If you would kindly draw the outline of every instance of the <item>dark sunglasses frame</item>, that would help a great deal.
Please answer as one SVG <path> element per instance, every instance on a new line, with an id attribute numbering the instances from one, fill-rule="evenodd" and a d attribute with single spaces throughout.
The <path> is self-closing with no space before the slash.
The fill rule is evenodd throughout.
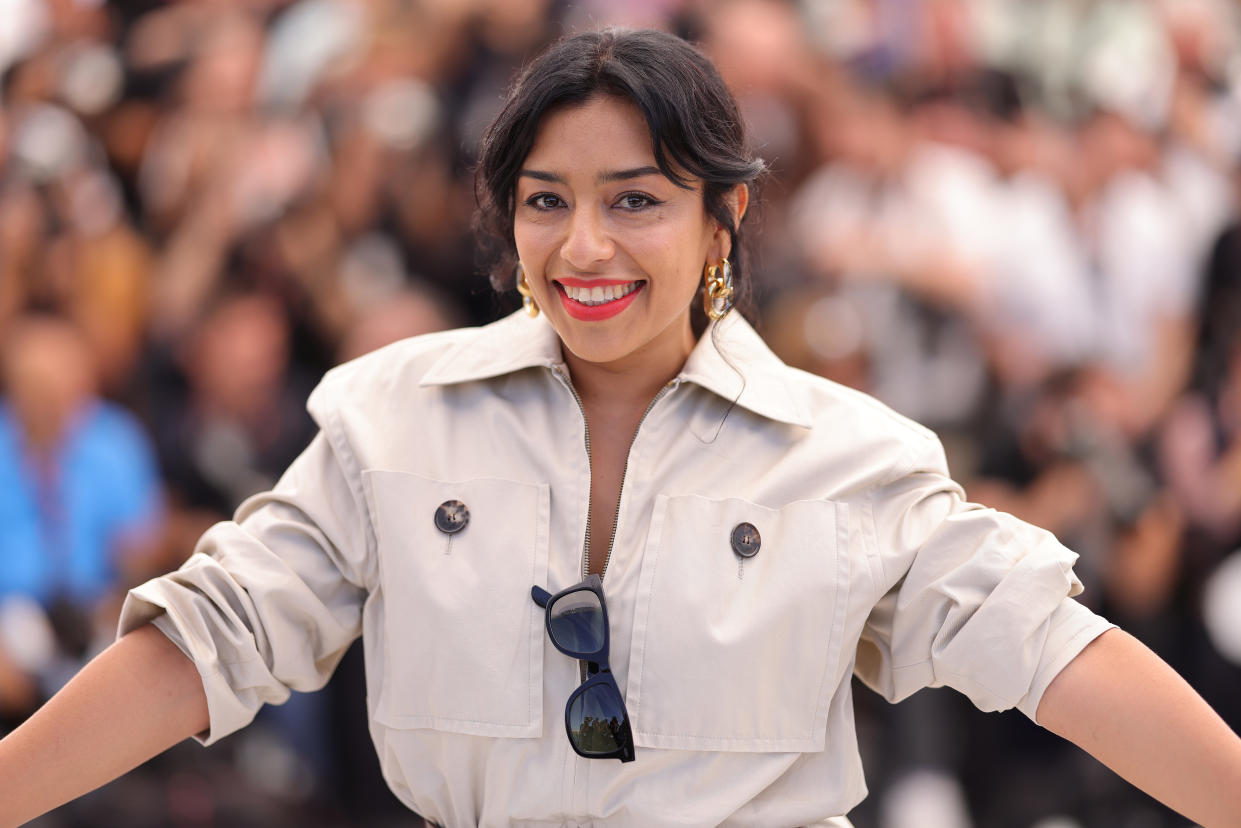
<path id="1" fill-rule="evenodd" d="M 535 603 L 545 610 L 545 627 L 549 638 L 556 649 L 568 656 L 586 662 L 589 677 L 569 696 L 565 709 L 565 725 L 569 743 L 578 755 L 591 759 L 619 759 L 622 763 L 636 760 L 629 716 L 621 693 L 612 673 L 608 659 L 610 640 L 610 629 L 600 575 L 591 574 L 583 581 L 553 595 L 537 585 L 531 587 L 531 596 Z M 575 701 L 599 685 L 608 687 L 618 701 L 622 715 L 617 741 L 620 745 L 617 750 L 608 753 L 584 752 L 575 741 L 570 716 Z M 598 599 L 603 621 L 603 642 L 601 648 L 593 652 L 584 652 L 568 649 L 561 645 L 552 629 L 552 613 L 555 603 L 562 598 L 580 591 L 592 591 Z"/>

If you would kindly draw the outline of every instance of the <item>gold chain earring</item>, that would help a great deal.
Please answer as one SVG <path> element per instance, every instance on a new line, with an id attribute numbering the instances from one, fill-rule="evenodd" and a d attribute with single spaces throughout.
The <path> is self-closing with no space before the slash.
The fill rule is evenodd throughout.
<path id="1" fill-rule="evenodd" d="M 538 316 L 540 311 L 525 275 L 524 266 L 519 261 L 516 266 L 516 289 L 522 297 L 522 303 L 524 311 L 529 317 L 533 318 Z"/>
<path id="2" fill-rule="evenodd" d="M 708 265 L 704 270 L 704 287 L 703 298 L 704 310 L 710 319 L 717 320 L 725 318 L 734 306 L 734 293 L 731 263 L 724 257 L 717 265 Z"/>

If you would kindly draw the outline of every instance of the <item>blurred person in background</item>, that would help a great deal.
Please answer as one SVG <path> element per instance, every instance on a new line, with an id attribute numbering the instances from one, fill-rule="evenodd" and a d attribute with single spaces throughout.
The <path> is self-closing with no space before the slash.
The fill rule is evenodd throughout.
<path id="1" fill-rule="evenodd" d="M 1202 257 L 1196 252 L 1189 222 L 1159 175 L 1160 144 L 1123 113 L 1098 109 L 1083 122 L 1078 133 L 1085 162 L 1080 169 L 1079 187 L 1071 193 L 1091 272 L 1094 299 L 1092 306 L 1096 337 L 1090 353 L 1091 369 L 1084 388 L 1099 420 L 1136 440 L 1148 435 L 1189 379 L 1193 356 L 1194 320 Z"/>
<path id="2" fill-rule="evenodd" d="M 250 233 L 279 217 L 317 174 L 317 152 L 310 124 L 287 118 L 264 116 L 251 109 L 264 44 L 262 27 L 254 15 L 237 8 L 212 15 L 190 6 L 172 6 L 155 14 L 171 19 L 147 21 L 145 25 L 190 26 L 197 17 L 208 15 L 175 85 L 177 105 L 164 115 L 150 138 L 140 174 L 144 205 L 158 229 L 166 232 L 152 290 L 154 333 L 159 341 L 176 343 L 181 333 L 191 328 L 202 307 L 222 288 L 221 279 L 237 249 Z M 140 45 L 153 36 L 141 30 L 134 37 Z"/>
<path id="3" fill-rule="evenodd" d="M 405 338 L 456 327 L 463 315 L 441 296 L 426 288 L 407 287 L 399 289 L 363 311 L 342 340 L 339 361 L 345 362 Z"/>
<path id="4" fill-rule="evenodd" d="M 982 252 L 986 244 L 992 174 L 986 161 L 974 153 L 923 136 L 907 113 L 892 100 L 858 86 L 838 99 L 839 107 L 823 120 L 823 146 L 829 153 L 823 166 L 805 181 L 795 198 L 790 218 L 810 273 L 840 286 L 862 312 L 870 337 L 871 389 L 881 400 L 937 428 L 961 428 L 968 422 L 983 390 L 984 365 L 968 320 L 977 301 Z"/>
<path id="5" fill-rule="evenodd" d="M 833 289 L 814 285 L 806 288 L 785 290 L 763 311 L 767 338 L 774 352 L 788 364 L 859 390 L 867 391 L 870 387 L 870 363 L 866 339 L 866 328 L 859 309 L 847 296 Z"/>
<path id="6" fill-rule="evenodd" d="M 232 513 L 248 496 L 266 489 L 313 437 L 313 425 L 303 406 L 311 383 L 292 360 L 291 326 L 287 310 L 275 295 L 259 291 L 232 288 L 220 291 L 190 330 L 181 333 L 184 340 L 176 366 L 186 385 L 173 376 L 166 379 L 152 404 L 155 440 L 175 522 L 183 534 L 170 542 L 179 549 L 189 548 L 206 527 Z"/>
<path id="7" fill-rule="evenodd" d="M 33 709 L 32 702 L 53 692 L 84 660 L 99 649 L 115 622 L 123 590 L 163 564 L 159 556 L 164 507 L 153 450 L 141 426 L 129 412 L 97 397 L 98 377 L 87 339 L 70 320 L 50 313 L 24 313 L 12 320 L 4 330 L 0 366 L 5 388 L 0 410 L 0 602 L 22 600 L 42 609 L 55 633 L 55 648 L 15 661 L 11 652 L 0 658 L 0 671 L 12 677 L 18 667 L 37 683 L 38 693 L 20 703 L 0 689 L 0 708 L 19 717 Z M 40 621 L 29 614 L 6 613 L 0 606 L 0 618 L 23 626 L 37 640 Z M 0 649 L 10 648 L 16 628 L 0 633 Z"/>
<path id="8" fill-rule="evenodd" d="M 1198 328 L 1192 382 L 1169 415 L 1162 428 L 1159 445 L 1161 466 L 1198 540 L 1218 558 L 1241 545 L 1241 224 L 1235 219 L 1215 240 L 1204 274 L 1204 283 L 1198 306 Z M 1233 173 L 1234 186 L 1241 197 L 1241 174 Z"/>
<path id="9" fill-rule="evenodd" d="M 998 219 L 992 223 L 992 240 L 975 323 L 1001 398 L 1028 393 L 1060 372 L 1072 371 L 1090 356 L 1094 341 L 1093 297 L 1087 257 L 1083 250 L 1075 216 L 1062 184 L 1070 167 L 1077 162 L 1071 132 L 1029 104 L 1029 81 L 1021 76 L 997 72 L 979 77 L 980 121 L 986 136 L 982 151 L 996 169 L 994 210 Z"/>

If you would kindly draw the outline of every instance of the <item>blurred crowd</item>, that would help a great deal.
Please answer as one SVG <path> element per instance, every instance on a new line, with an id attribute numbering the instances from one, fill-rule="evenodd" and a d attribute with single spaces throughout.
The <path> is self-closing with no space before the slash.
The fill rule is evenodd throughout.
<path id="1" fill-rule="evenodd" d="M 1241 144 L 1241 4 L 1226 0 L 181 0 L 0 0 L 0 734 L 18 723 L 111 639 L 124 589 L 187 558 L 200 531 L 273 482 L 314 434 L 304 398 L 324 369 L 404 336 L 494 319 L 518 306 L 514 292 L 495 294 L 476 262 L 471 229 L 474 148 L 518 67 L 563 32 L 612 24 L 661 27 L 695 40 L 712 56 L 737 96 L 769 171 L 752 228 L 758 329 L 788 363 L 864 390 L 938 431 L 969 497 L 1047 527 L 1078 552 L 1086 602 L 1154 647 L 1241 730 Z M 1016 714 L 983 716 L 944 691 L 926 691 L 892 709 L 858 691 L 859 734 L 873 794 L 853 817 L 859 827 L 1172 826 L 1184 823 Z M 417 825 L 384 789 L 370 750 L 358 653 L 352 652 L 327 690 L 263 712 L 255 726 L 206 751 L 184 744 L 130 776 L 40 821 L 43 826 Z"/>

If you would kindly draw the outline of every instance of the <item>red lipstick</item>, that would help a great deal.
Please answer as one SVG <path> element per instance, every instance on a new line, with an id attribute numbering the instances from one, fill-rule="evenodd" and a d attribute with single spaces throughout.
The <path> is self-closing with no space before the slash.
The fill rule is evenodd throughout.
<path id="1" fill-rule="evenodd" d="M 567 277 L 556 281 L 555 286 L 567 313 L 572 317 L 581 321 L 602 321 L 617 315 L 626 309 L 645 288 L 645 282 L 639 282 L 633 291 L 623 297 L 597 305 L 587 305 L 570 298 L 564 289 L 564 285 L 577 288 L 600 287 L 631 284 L 633 280 L 611 280 L 605 279 L 589 280 Z"/>

